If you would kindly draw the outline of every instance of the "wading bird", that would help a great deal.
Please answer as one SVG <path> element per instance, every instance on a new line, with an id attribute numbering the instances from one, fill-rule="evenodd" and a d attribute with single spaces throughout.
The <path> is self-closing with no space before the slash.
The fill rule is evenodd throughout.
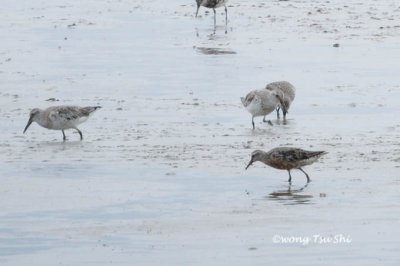
<path id="1" fill-rule="evenodd" d="M 281 105 L 283 110 L 287 110 L 280 93 L 263 89 L 261 90 L 254 90 L 249 92 L 245 97 L 241 97 L 242 104 L 252 116 L 252 121 L 253 131 L 255 128 L 254 117 L 260 116 L 264 116 L 264 123 L 265 121 L 265 116 L 272 112 L 276 109 L 278 105 Z M 271 121 L 268 122 L 272 125 Z"/>
<path id="2" fill-rule="evenodd" d="M 256 150 L 252 152 L 250 161 L 245 169 L 247 170 L 250 165 L 257 161 L 260 161 L 269 166 L 274 168 L 283 170 L 287 170 L 289 174 L 288 182 L 291 183 L 291 169 L 297 169 L 303 172 L 306 176 L 307 182 L 311 181 L 308 175 L 302 168 L 304 166 L 309 165 L 313 163 L 323 155 L 328 153 L 324 151 L 309 151 L 298 148 L 282 147 L 278 147 L 266 152 L 260 150 Z"/>
<path id="3" fill-rule="evenodd" d="M 83 138 L 82 132 L 76 126 L 86 121 L 92 113 L 102 107 L 98 106 L 89 107 L 67 106 L 54 106 L 43 110 L 36 108 L 31 111 L 30 114 L 29 120 L 23 132 L 24 134 L 30 125 L 34 122 L 45 128 L 55 130 L 61 130 L 63 135 L 63 141 L 67 140 L 64 131 L 64 130 L 69 129 L 74 129 L 78 131 L 81 141 Z"/>

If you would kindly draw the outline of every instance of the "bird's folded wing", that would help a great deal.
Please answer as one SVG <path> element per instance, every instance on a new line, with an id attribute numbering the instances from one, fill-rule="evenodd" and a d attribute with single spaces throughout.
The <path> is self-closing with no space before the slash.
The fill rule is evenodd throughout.
<path id="1" fill-rule="evenodd" d="M 294 149 L 292 150 L 280 151 L 275 153 L 273 157 L 277 159 L 280 159 L 292 162 L 304 160 L 309 158 L 309 156 L 307 156 L 307 154 L 299 150 Z"/>
<path id="2" fill-rule="evenodd" d="M 64 107 L 59 107 L 49 112 L 49 116 L 50 120 L 55 121 L 69 121 L 78 119 L 85 115 L 81 110 L 80 108 L 66 106 Z"/>

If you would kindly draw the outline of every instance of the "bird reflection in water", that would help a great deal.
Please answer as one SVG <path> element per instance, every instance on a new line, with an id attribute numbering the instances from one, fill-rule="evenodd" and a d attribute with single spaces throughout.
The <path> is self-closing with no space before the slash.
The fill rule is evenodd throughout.
<path id="1" fill-rule="evenodd" d="M 288 188 L 285 190 L 281 190 L 275 191 L 271 193 L 267 196 L 264 197 L 267 199 L 281 202 L 285 205 L 295 205 L 308 204 L 312 204 L 312 200 L 313 196 L 311 195 L 301 194 L 304 190 L 309 184 L 310 183 L 306 183 L 304 186 L 298 189 L 293 189 L 291 184 L 289 184 Z"/>

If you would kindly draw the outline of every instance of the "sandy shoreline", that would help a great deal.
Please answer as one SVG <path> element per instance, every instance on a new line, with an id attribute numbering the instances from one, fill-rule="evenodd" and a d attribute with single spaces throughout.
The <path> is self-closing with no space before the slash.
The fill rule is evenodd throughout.
<path id="1" fill-rule="evenodd" d="M 395 265 L 399 261 L 398 232 L 398 197 L 400 158 L 400 128 L 398 100 L 400 96 L 399 59 L 400 10 L 394 1 L 345 1 L 304 3 L 300 1 L 246 1 L 229 3 L 228 33 L 224 34 L 223 15 L 218 11 L 218 26 L 214 32 L 211 15 L 201 11 L 199 19 L 194 20 L 195 3 L 182 0 L 166 7 L 163 1 L 86 1 L 82 3 L 59 0 L 51 3 L 24 1 L 19 5 L 6 0 L 1 11 L 0 33 L 5 38 L 0 44 L 0 74 L 2 81 L 0 92 L 0 149 L 2 185 L 0 189 L 0 265 L 205 265 L 306 265 L 311 263 L 366 265 Z M 285 125 L 271 115 L 273 127 L 256 118 L 256 131 L 251 131 L 251 117 L 241 105 L 239 97 L 274 80 L 288 80 L 296 86 L 298 92 Z M 81 127 L 85 140 L 80 143 L 78 134 L 67 130 L 68 142 L 62 143 L 62 134 L 33 125 L 26 134 L 22 134 L 30 108 L 57 104 L 100 105 L 104 107 Z M 313 181 L 307 187 L 302 172 L 293 173 L 294 183 L 288 193 L 287 174 L 258 164 L 245 172 L 244 168 L 254 149 L 268 150 L 277 146 L 290 146 L 329 151 L 328 155 L 307 169 Z M 312 237 L 317 234 L 326 237 L 343 235 L 352 239 L 351 243 L 331 244 L 274 243 L 274 237 Z"/>

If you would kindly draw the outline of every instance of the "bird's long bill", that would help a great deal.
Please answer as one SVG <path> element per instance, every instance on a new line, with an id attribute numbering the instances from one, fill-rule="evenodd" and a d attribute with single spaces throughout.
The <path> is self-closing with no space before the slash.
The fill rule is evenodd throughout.
<path id="1" fill-rule="evenodd" d="M 29 119 L 27 124 L 23 132 L 24 134 L 26 131 L 33 121 L 32 115 Z"/>
<path id="2" fill-rule="evenodd" d="M 246 170 L 252 165 L 253 161 L 253 160 L 252 158 L 246 167 L 245 170 Z"/>

